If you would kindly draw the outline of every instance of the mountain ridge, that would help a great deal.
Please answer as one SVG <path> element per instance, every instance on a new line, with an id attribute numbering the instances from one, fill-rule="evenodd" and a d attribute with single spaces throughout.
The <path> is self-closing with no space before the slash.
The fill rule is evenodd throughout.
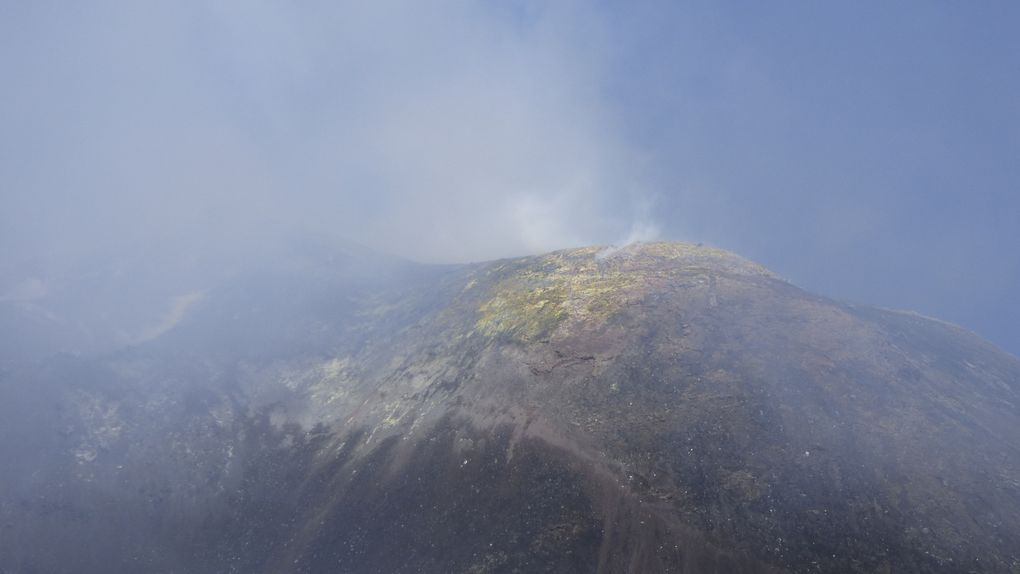
<path id="1" fill-rule="evenodd" d="M 895 312 L 834 302 L 797 288 L 753 262 L 714 247 L 654 242 L 620 248 L 588 247 L 486 263 L 438 268 L 389 266 L 363 276 L 326 272 L 314 264 L 283 267 L 279 279 L 245 279 L 196 303 L 193 314 L 153 341 L 103 357 L 70 358 L 61 366 L 6 375 L 0 423 L 9 468 L 0 477 L 11 499 L 0 508 L 10 535 L 0 545 L 4 568 L 41 571 L 268 572 L 555 572 L 1015 571 L 1020 547 L 1020 361 L 955 327 Z M 84 560 L 56 543 L 62 539 L 88 541 L 97 556 Z"/>

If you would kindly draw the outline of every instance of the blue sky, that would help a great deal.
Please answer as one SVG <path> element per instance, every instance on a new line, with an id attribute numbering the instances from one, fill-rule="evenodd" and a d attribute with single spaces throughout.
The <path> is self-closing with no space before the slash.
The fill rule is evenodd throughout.
<path id="1" fill-rule="evenodd" d="M 652 153 L 667 232 L 720 243 L 772 267 L 803 287 L 840 298 L 923 312 L 963 324 L 1015 352 L 1020 351 L 1020 307 L 1015 294 L 1020 282 L 1020 44 L 1016 33 L 1020 12 L 1016 3 L 779 3 L 759 3 L 656 6 L 636 14 L 617 15 L 630 41 L 622 52 L 615 99 L 630 117 L 628 134 Z"/>
<path id="2" fill-rule="evenodd" d="M 120 249 L 186 250 L 247 241 L 270 228 L 307 228 L 424 261 L 466 261 L 537 252 L 574 245 L 656 237 L 713 243 L 761 262 L 802 287 L 841 299 L 912 310 L 954 321 L 1020 354 L 1020 253 L 1020 5 L 1009 2 L 704 2 L 453 2 L 293 3 L 252 1 L 235 3 L 11 2 L 0 6 L 0 62 L 5 88 L 0 94 L 0 265 L 59 254 L 70 258 Z"/>

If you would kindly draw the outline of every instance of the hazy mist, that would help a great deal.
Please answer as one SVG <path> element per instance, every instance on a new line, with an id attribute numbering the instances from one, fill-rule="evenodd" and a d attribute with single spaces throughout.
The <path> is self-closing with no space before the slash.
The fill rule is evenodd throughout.
<path id="1" fill-rule="evenodd" d="M 0 5 L 0 573 L 377 573 L 1020 572 L 1020 2 L 712 2 L 187 0 L 146 2 L 17 0 Z"/>
<path id="2" fill-rule="evenodd" d="M 53 289 L 49 276 L 69 266 L 101 272 L 104 260 L 150 261 L 165 301 L 200 290 L 211 261 L 258 257 L 271 237 L 297 233 L 351 241 L 426 263 L 475 261 L 581 245 L 657 237 L 714 243 L 759 261 L 804 287 L 839 298 L 918 311 L 961 323 L 1011 350 L 1020 352 L 1020 308 L 1013 293 L 1019 283 L 1020 73 L 1017 7 L 1012 3 L 867 5 L 646 3 L 626 5 L 528 2 L 501 4 L 464 2 L 282 3 L 8 3 L 0 8 L 0 60 L 5 88 L 0 94 L 0 298 L 34 302 Z"/>

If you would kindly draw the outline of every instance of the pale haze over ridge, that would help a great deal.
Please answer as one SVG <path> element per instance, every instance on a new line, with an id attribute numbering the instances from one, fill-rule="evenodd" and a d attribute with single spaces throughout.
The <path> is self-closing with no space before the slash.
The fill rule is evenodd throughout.
<path id="1" fill-rule="evenodd" d="M 282 3 L 32 3 L 0 6 L 0 61 L 5 87 L 0 97 L 0 263 L 3 290 L 28 289 L 23 270 L 46 260 L 94 257 L 125 250 L 146 253 L 240 249 L 269 230 L 302 229 L 426 262 L 476 261 L 592 243 L 661 238 L 711 243 L 757 260 L 802 287 L 841 299 L 914 310 L 959 323 L 1016 354 L 1020 351 L 1020 249 L 1020 39 L 1020 9 L 1014 3 L 785 4 L 480 2 Z"/>

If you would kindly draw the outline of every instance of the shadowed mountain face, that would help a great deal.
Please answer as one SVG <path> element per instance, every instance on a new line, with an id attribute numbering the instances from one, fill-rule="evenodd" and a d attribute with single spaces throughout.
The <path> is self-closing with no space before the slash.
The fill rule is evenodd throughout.
<path id="1" fill-rule="evenodd" d="M 1020 563 L 1020 361 L 957 327 L 911 314 L 840 304 L 799 290 L 755 264 L 718 249 L 657 242 L 612 250 L 588 248 L 470 266 L 424 267 L 391 261 L 366 263 L 367 254 L 289 259 L 208 287 L 173 323 L 142 342 L 104 355 L 61 355 L 9 367 L 0 377 L 0 572 L 349 572 L 353 573 L 676 572 L 1018 572 Z"/>

